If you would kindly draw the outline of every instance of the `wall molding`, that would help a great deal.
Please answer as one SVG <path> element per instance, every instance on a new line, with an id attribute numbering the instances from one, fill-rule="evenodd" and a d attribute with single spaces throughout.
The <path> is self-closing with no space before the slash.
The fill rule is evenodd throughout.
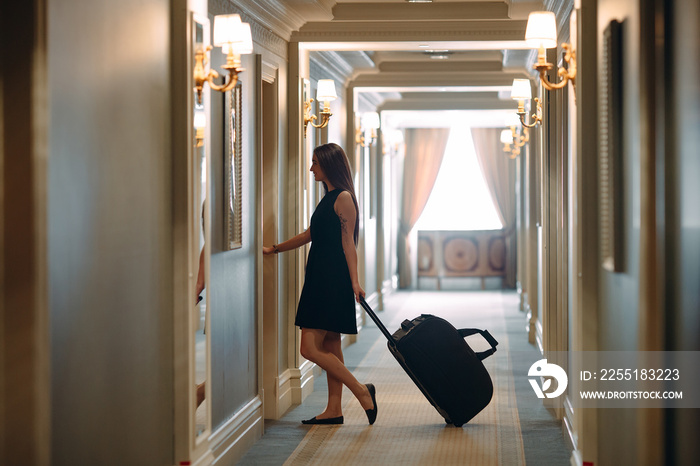
<path id="1" fill-rule="evenodd" d="M 426 73 L 381 72 L 383 73 L 363 73 L 356 76 L 351 85 L 355 87 L 387 87 L 391 88 L 404 87 L 436 87 L 435 74 Z M 440 86 L 501 86 L 510 88 L 514 78 L 522 78 L 529 79 L 530 75 L 524 72 L 499 71 L 495 72 L 488 72 L 453 71 L 440 73 Z"/>
<path id="2" fill-rule="evenodd" d="M 382 30 L 377 30 L 377 22 L 313 22 L 305 24 L 300 30 L 292 33 L 290 40 L 300 42 L 361 42 L 384 41 L 441 41 L 510 40 L 523 42 L 523 48 L 527 48 L 523 41 L 527 21 L 490 21 L 444 21 L 440 22 L 408 21 L 397 23 L 382 23 Z"/>
<path id="3" fill-rule="evenodd" d="M 290 375 L 291 395 L 293 405 L 299 405 L 314 391 L 314 380 L 313 371 L 315 364 L 310 361 L 306 360 L 301 365 L 299 368 L 293 368 L 289 369 Z"/>
<path id="4" fill-rule="evenodd" d="M 540 353 L 540 354 L 544 355 L 543 334 L 543 330 L 542 323 L 538 318 L 535 322 L 535 340 L 537 347 L 537 348 Z"/>
<path id="5" fill-rule="evenodd" d="M 570 34 L 569 18 L 574 7 L 574 0 L 544 0 L 544 6 L 545 10 L 554 12 L 557 19 L 557 25 L 558 37 L 560 41 L 567 41 Z"/>
<path id="6" fill-rule="evenodd" d="M 376 309 L 379 304 L 379 293 L 375 291 L 371 294 L 365 298 L 365 300 L 369 306 L 373 309 Z"/>
<path id="7" fill-rule="evenodd" d="M 339 82 L 342 86 L 346 86 L 346 84 L 350 78 L 354 70 L 353 66 L 346 61 L 338 52 L 310 52 L 309 57 L 310 77 L 314 78 L 317 77 L 325 79 L 329 78 Z"/>
<path id="8" fill-rule="evenodd" d="M 209 6 L 209 12 L 212 14 L 221 14 L 233 12 L 239 13 L 244 21 L 249 22 L 251 19 L 260 25 L 265 27 L 283 39 L 288 40 L 292 31 L 299 29 L 306 22 L 305 18 L 283 2 L 278 0 L 266 0 L 264 3 L 252 0 L 236 0 L 235 3 L 231 0 L 208 0 Z"/>
<path id="9" fill-rule="evenodd" d="M 569 442 L 569 446 L 572 450 L 572 455 L 569 463 L 573 466 L 582 466 L 582 457 L 581 453 L 578 449 L 578 444 L 577 440 L 578 436 L 576 433 L 574 425 L 574 411 L 570 399 L 566 395 L 564 402 L 564 415 L 562 421 L 562 428 Z"/>
<path id="10" fill-rule="evenodd" d="M 276 413 L 275 419 L 279 419 L 293 404 L 292 383 L 292 372 L 287 368 L 276 380 L 277 393 L 276 400 L 277 406 L 275 411 Z"/>
<path id="11" fill-rule="evenodd" d="M 209 440 L 209 453 L 214 457 L 213 465 L 224 465 L 233 464 L 242 457 L 245 453 L 263 434 L 264 425 L 262 403 L 260 396 L 256 396 L 251 400 L 229 420 L 212 434 Z"/>
<path id="12" fill-rule="evenodd" d="M 288 43 L 291 32 L 286 24 L 294 24 L 299 22 L 298 18 L 284 22 L 285 16 L 270 16 L 269 12 L 253 2 L 237 2 L 235 4 L 230 0 L 209 0 L 209 13 L 213 15 L 232 13 L 238 13 L 241 17 L 242 21 L 250 23 L 253 41 L 275 54 L 286 59 L 288 54 Z M 246 5 L 251 3 L 254 5 Z"/>
<path id="13" fill-rule="evenodd" d="M 524 304 L 524 310 L 526 314 L 526 324 L 525 329 L 528 336 L 528 342 L 534 344 L 536 341 L 536 331 L 535 326 L 536 318 L 533 313 L 530 304 L 526 301 Z"/>
<path id="14" fill-rule="evenodd" d="M 383 281 L 382 286 L 382 294 L 386 297 L 393 293 L 394 289 L 393 285 L 393 281 L 390 277 L 389 279 Z"/>

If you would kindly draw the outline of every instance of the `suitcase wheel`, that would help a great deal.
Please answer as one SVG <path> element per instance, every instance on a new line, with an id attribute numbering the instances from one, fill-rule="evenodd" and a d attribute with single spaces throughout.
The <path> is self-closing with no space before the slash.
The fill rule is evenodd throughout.
<path id="1" fill-rule="evenodd" d="M 461 428 L 464 424 L 465 423 L 456 423 L 454 424 L 457 428 Z"/>

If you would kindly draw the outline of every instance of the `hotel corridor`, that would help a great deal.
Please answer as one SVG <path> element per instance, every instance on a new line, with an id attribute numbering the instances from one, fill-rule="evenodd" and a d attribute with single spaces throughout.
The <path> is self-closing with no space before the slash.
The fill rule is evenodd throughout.
<path id="1" fill-rule="evenodd" d="M 486 329 L 499 341 L 497 353 L 483 361 L 494 382 L 494 398 L 485 409 L 461 428 L 446 426 L 443 419 L 424 397 L 388 351 L 385 339 L 368 317 L 356 343 L 345 349 L 346 363 L 360 381 L 372 382 L 377 386 L 379 415 L 375 425 L 368 426 L 363 412 L 348 390 L 344 391 L 345 424 L 340 426 L 303 426 L 300 421 L 317 414 L 324 409 L 326 397 L 325 374 L 314 379 L 314 392 L 301 405 L 290 410 L 278 421 L 266 421 L 265 434 L 237 464 L 244 465 L 395 465 L 519 465 L 530 464 L 569 465 L 570 449 L 562 433 L 561 423 L 539 403 L 527 380 L 528 357 L 538 359 L 535 348 L 527 343 L 523 328 L 524 316 L 518 309 L 518 295 L 510 291 L 446 292 L 400 292 L 389 295 L 379 316 L 392 332 L 406 319 L 411 319 L 423 313 L 429 313 L 445 318 L 458 328 L 472 327 Z M 488 347 L 481 337 L 473 336 L 466 339 L 476 351 Z"/>
<path id="2" fill-rule="evenodd" d="M 697 466 L 700 452 L 700 232 L 700 0 L 29 0 L 1 2 L 0 13 L 0 414 L 0 466 L 230 466 L 234 464 L 415 465 Z M 381 334 L 358 305 L 354 310 L 360 333 L 345 340 L 346 360 L 359 382 L 375 384 L 379 416 L 370 428 L 358 403 L 347 393 L 342 427 L 302 426 L 299 421 L 320 414 L 327 396 L 325 373 L 301 353 L 302 331 L 295 325 L 311 243 L 265 256 L 262 251 L 311 231 L 311 219 L 327 192 L 311 171 L 315 148 L 332 143 L 344 149 L 357 205 L 357 286 L 391 331 L 424 312 L 445 317 L 457 327 L 487 328 L 500 345 L 484 362 L 496 388 L 490 404 L 462 428 L 447 425 L 392 357 Z M 646 377 L 652 371 L 682 374 L 673 380 Z M 589 356 L 597 364 L 578 367 L 573 360 Z M 605 370 L 617 378 L 603 381 L 592 374 Z"/>

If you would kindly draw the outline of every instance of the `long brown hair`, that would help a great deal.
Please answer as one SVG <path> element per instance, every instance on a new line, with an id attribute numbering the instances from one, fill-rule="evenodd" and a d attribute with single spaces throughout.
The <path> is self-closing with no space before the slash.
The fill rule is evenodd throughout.
<path id="1" fill-rule="evenodd" d="M 356 213 L 356 217 L 354 229 L 354 241 L 357 246 L 359 234 L 359 209 L 354 189 L 352 174 L 347 156 L 342 148 L 338 145 L 334 143 L 328 143 L 315 148 L 313 153 L 316 157 L 319 165 L 328 180 L 334 187 L 347 191 L 351 194 L 355 207 Z M 324 193 L 328 192 L 328 185 L 323 181 Z"/>

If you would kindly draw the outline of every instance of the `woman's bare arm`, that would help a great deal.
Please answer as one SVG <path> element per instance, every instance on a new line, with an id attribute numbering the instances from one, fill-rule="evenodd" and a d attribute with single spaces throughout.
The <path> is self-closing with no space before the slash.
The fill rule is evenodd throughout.
<path id="1" fill-rule="evenodd" d="M 354 203 L 351 194 L 344 190 L 338 197 L 334 206 L 335 211 L 339 218 L 341 226 L 341 235 L 342 245 L 349 271 L 355 298 L 359 302 L 360 297 L 364 298 L 365 293 L 359 283 L 358 272 L 358 259 L 354 241 L 354 229 L 356 218 L 356 212 Z"/>
<path id="2" fill-rule="evenodd" d="M 311 236 L 310 231 L 308 228 L 307 230 L 286 241 L 271 247 L 263 247 L 263 254 L 266 255 L 282 252 L 290 250 L 295 249 L 308 243 L 311 241 Z"/>

